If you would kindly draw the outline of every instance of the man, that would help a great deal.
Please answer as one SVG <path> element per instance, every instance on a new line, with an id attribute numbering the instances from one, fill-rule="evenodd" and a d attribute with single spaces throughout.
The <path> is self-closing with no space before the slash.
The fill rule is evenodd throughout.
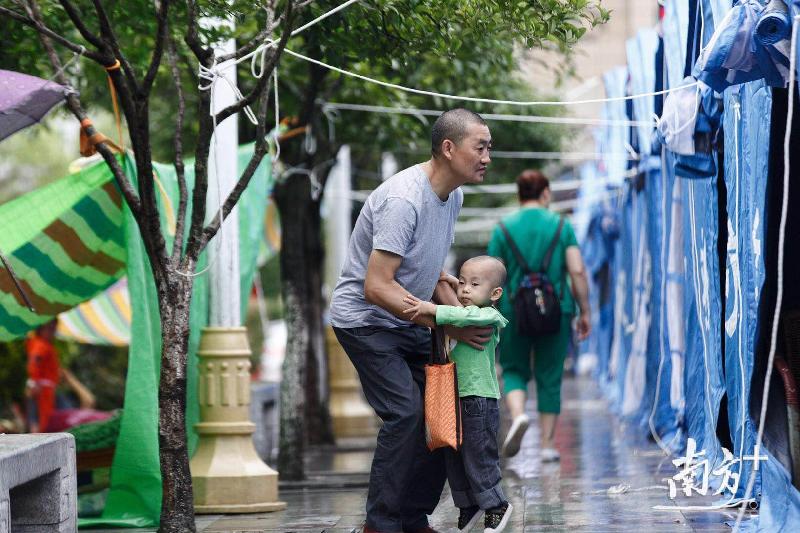
<path id="1" fill-rule="evenodd" d="M 27 363 L 28 379 L 26 385 L 26 395 L 28 399 L 28 413 L 29 429 L 30 433 L 47 432 L 48 424 L 56 406 L 56 389 L 61 376 L 61 371 L 58 354 L 54 344 L 57 322 L 53 320 L 38 327 L 26 340 Z"/>
<path id="2" fill-rule="evenodd" d="M 404 299 L 409 293 L 420 299 L 451 305 L 460 305 L 450 282 L 454 279 L 443 271 L 445 259 L 453 241 L 455 224 L 463 199 L 462 184 L 482 182 L 490 160 L 491 134 L 481 116 L 465 109 L 453 109 L 442 114 L 432 127 L 432 158 L 426 162 L 407 168 L 387 180 L 370 195 L 361 211 L 351 236 L 348 254 L 332 298 L 330 316 L 336 335 L 358 372 L 367 400 L 384 423 L 379 433 L 370 476 L 365 532 L 432 532 L 427 520 L 439 501 L 445 478 L 444 460 L 441 451 L 429 453 L 424 436 L 424 367 L 431 349 L 430 317 L 419 317 L 413 323 L 406 320 Z M 480 349 L 491 337 L 491 327 L 448 328 L 449 336 Z"/>
<path id="3" fill-rule="evenodd" d="M 500 300 L 500 310 L 510 323 L 500 346 L 500 363 L 502 367 L 506 405 L 512 418 L 512 424 L 502 447 L 502 454 L 509 457 L 518 453 L 523 436 L 529 426 L 529 416 L 524 412 L 528 383 L 533 375 L 536 382 L 537 408 L 539 412 L 540 440 L 539 454 L 542 462 L 558 461 L 561 457 L 554 444 L 554 434 L 560 407 L 561 386 L 564 362 L 572 333 L 571 329 L 576 303 L 579 311 L 575 326 L 580 340 L 587 338 L 591 328 L 587 278 L 580 250 L 571 223 L 565 219 L 559 233 L 560 214 L 549 211 L 551 193 L 548 179 L 538 170 L 525 170 L 517 178 L 520 210 L 505 217 L 502 221 L 529 268 L 538 270 L 542 266 L 549 247 L 554 244 L 547 275 L 560 299 L 562 317 L 559 331 L 553 334 L 532 337 L 518 334 L 511 298 L 523 279 L 523 268 L 516 258 L 508 239 L 499 226 L 494 229 L 488 248 L 488 255 L 498 257 L 506 264 L 508 271 L 507 289 Z M 531 369 L 531 351 L 533 351 L 533 364 Z"/>

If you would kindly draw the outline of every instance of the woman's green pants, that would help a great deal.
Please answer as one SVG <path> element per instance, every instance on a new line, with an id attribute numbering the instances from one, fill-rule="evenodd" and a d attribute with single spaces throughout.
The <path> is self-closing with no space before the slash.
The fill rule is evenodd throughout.
<path id="1" fill-rule="evenodd" d="M 573 316 L 569 314 L 563 314 L 559 331 L 555 334 L 536 337 L 518 335 L 515 317 L 511 315 L 509 325 L 501 332 L 500 351 L 500 363 L 503 370 L 504 393 L 516 390 L 526 391 L 532 376 L 536 381 L 537 407 L 539 412 L 559 414 L 561 405 L 561 386 L 564 363 L 572 331 L 571 324 Z"/>

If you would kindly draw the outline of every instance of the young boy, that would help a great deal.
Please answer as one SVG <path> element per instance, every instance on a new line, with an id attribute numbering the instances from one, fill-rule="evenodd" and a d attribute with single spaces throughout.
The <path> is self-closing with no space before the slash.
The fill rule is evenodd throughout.
<path id="1" fill-rule="evenodd" d="M 468 532 L 474 527 L 484 510 L 485 533 L 502 532 L 508 524 L 513 507 L 505 498 L 500 484 L 501 478 L 497 440 L 499 422 L 498 399 L 500 395 L 495 369 L 495 350 L 499 340 L 499 330 L 509 323 L 494 306 L 502 296 L 506 273 L 503 263 L 494 257 L 478 256 L 465 261 L 460 272 L 457 295 L 464 307 L 438 305 L 407 295 L 404 302 L 412 307 L 404 311 L 413 319 L 420 316 L 433 317 L 438 325 L 471 326 L 495 326 L 491 338 L 481 351 L 459 342 L 452 351 L 451 358 L 456 364 L 462 417 L 463 443 L 460 451 L 447 450 L 447 475 L 455 505 L 460 509 L 457 531 Z"/>

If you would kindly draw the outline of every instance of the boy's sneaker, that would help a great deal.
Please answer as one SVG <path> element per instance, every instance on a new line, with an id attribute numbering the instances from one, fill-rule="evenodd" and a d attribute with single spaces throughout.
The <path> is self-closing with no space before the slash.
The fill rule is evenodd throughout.
<path id="1" fill-rule="evenodd" d="M 512 506 L 508 501 L 500 506 L 486 511 L 484 522 L 485 526 L 484 533 L 498 533 L 504 530 L 508 524 L 512 511 Z"/>
<path id="2" fill-rule="evenodd" d="M 560 454 L 556 449 L 552 448 L 543 448 L 540 452 L 540 459 L 542 463 L 549 462 L 556 462 L 560 460 Z"/>
<path id="3" fill-rule="evenodd" d="M 512 457 L 518 453 L 520 449 L 522 439 L 529 426 L 530 421 L 528 416 L 524 413 L 514 418 L 514 419 L 502 447 L 501 454 L 506 457 Z"/>
<path id="4" fill-rule="evenodd" d="M 458 520 L 458 533 L 465 533 L 471 531 L 473 527 L 477 524 L 481 516 L 481 511 L 478 505 L 466 508 L 460 508 L 460 512 Z"/>

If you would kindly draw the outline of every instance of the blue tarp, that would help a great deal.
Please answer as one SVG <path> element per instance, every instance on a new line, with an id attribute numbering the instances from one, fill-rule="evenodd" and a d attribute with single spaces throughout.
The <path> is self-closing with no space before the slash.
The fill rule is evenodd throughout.
<path id="1" fill-rule="evenodd" d="M 766 200 L 768 181 L 782 178 L 770 175 L 769 150 L 782 150 L 782 139 L 770 139 L 772 95 L 765 79 L 726 88 L 721 123 L 724 133 L 724 156 L 717 155 L 714 138 L 706 157 L 723 169 L 724 188 L 714 175 L 693 170 L 665 148 L 657 166 L 652 164 L 647 128 L 639 127 L 624 133 L 618 128 L 603 127 L 597 135 L 598 150 L 616 154 L 627 135 L 642 155 L 639 177 L 624 176 L 623 166 L 608 159 L 595 171 L 583 167 L 584 182 L 604 174 L 620 185 L 618 197 L 592 205 L 584 201 L 579 204 L 586 231 L 581 243 L 592 288 L 593 334 L 581 347 L 597 357 L 596 375 L 612 409 L 628 423 L 627 427 L 640 436 L 651 430 L 670 451 L 683 451 L 688 436 L 695 440 L 713 469 L 724 461 L 717 433 L 721 402 L 726 395 L 728 427 L 719 430 L 730 435 L 733 456 L 744 460 L 737 494 L 723 493 L 721 502 L 742 497 L 751 471 L 759 417 L 750 406 L 753 394 L 760 398 L 763 383 L 753 383 L 753 372 L 766 315 L 772 312 L 762 301 L 766 274 L 764 255 L 770 218 L 778 216 Z M 665 85 L 672 88 L 682 83 L 688 57 L 691 63 L 698 42 L 707 43 L 732 6 L 724 0 L 667 1 L 663 25 Z M 782 462 L 763 447 L 759 452 L 769 458 L 760 464 L 752 496 L 760 502 L 759 517 L 744 524 L 746 530 L 795 531 L 800 523 L 800 496 Z M 619 96 L 629 75 L 631 93 L 651 92 L 656 68 L 653 34 L 646 31 L 628 42 L 628 69 L 615 69 L 605 76 L 608 97 Z M 651 98 L 629 106 L 634 120 L 647 120 L 653 108 Z M 712 93 L 707 93 L 709 118 L 701 127 L 719 128 Z M 605 118 L 625 118 L 623 106 L 616 102 L 606 104 Z M 720 223 L 728 241 L 720 250 Z M 711 476 L 710 487 L 717 488 L 722 478 Z M 800 15 L 800 2 L 793 2 L 793 14 Z"/>

